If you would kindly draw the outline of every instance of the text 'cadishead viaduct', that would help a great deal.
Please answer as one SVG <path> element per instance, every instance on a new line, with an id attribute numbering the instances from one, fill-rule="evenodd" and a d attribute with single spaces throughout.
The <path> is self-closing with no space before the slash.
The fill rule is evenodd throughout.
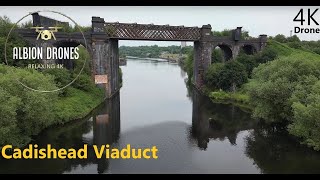
<path id="1" fill-rule="evenodd" d="M 227 60 L 236 57 L 242 48 L 248 55 L 261 50 L 266 46 L 267 39 L 267 35 L 261 35 L 257 38 L 241 39 L 241 27 L 236 28 L 230 37 L 217 37 L 213 36 L 211 25 L 203 25 L 201 28 L 197 27 L 192 27 L 161 25 L 147 24 L 107 22 L 102 18 L 98 17 L 92 17 L 92 26 L 91 31 L 84 32 L 84 36 L 80 33 L 55 32 L 56 40 L 50 40 L 46 41 L 40 40 L 36 40 L 38 33 L 31 29 L 17 29 L 18 33 L 23 36 L 26 40 L 32 44 L 43 46 L 54 46 L 58 47 L 65 46 L 77 46 L 81 44 L 86 46 L 91 56 L 92 77 L 94 79 L 98 77 L 104 77 L 108 80 L 97 85 L 105 89 L 106 97 L 109 98 L 120 89 L 119 76 L 119 55 L 118 44 L 119 40 L 139 40 L 162 41 L 185 41 L 194 42 L 194 83 L 197 88 L 201 88 L 203 84 L 203 77 L 205 72 L 211 64 L 212 51 L 215 47 L 219 47 L 224 53 L 224 59 Z M 56 25 L 58 23 L 65 23 L 34 13 L 33 16 L 33 26 L 39 26 L 48 27 Z"/>

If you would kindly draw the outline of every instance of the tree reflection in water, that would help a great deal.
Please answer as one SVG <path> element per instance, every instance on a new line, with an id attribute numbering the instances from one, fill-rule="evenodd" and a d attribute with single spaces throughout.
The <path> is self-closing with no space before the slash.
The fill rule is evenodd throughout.
<path id="1" fill-rule="evenodd" d="M 190 136 L 197 142 L 200 149 L 205 150 L 208 148 L 208 143 L 212 140 L 224 140 L 226 137 L 232 145 L 237 145 L 236 139 L 239 132 L 245 130 L 250 130 L 248 135 L 245 139 L 245 152 L 246 156 L 253 160 L 257 168 L 260 169 L 261 173 L 320 173 L 320 153 L 298 143 L 297 139 L 289 135 L 283 125 L 267 125 L 261 121 L 258 121 L 251 118 L 249 113 L 245 113 L 238 108 L 236 108 L 230 105 L 221 105 L 212 103 L 208 98 L 202 96 L 197 90 L 193 89 L 189 94 L 193 101 L 193 109 L 192 126 L 190 132 Z"/>
<path id="2" fill-rule="evenodd" d="M 49 143 L 56 149 L 63 148 L 73 148 L 77 149 L 82 148 L 84 144 L 88 144 L 88 159 L 74 159 L 70 160 L 66 159 L 59 159 L 27 160 L 23 159 L 19 160 L 9 160 L 1 159 L 0 168 L 0 173 L 30 173 L 34 172 L 39 173 L 62 173 L 69 172 L 80 166 L 84 167 L 91 164 L 97 164 L 97 173 L 104 173 L 108 168 L 108 160 L 104 158 L 97 159 L 91 146 L 93 144 L 101 145 L 108 144 L 112 145 L 118 141 L 120 130 L 120 96 L 118 92 L 112 99 L 105 101 L 98 107 L 87 117 L 83 119 L 68 123 L 58 127 L 53 127 L 40 134 L 31 144 L 38 144 L 39 148 L 44 147 Z M 75 172 L 79 174 L 83 172 Z"/>
<path id="3" fill-rule="evenodd" d="M 262 173 L 320 173 L 320 153 L 313 150 L 305 146 L 298 143 L 296 139 L 289 135 L 285 130 L 268 127 L 264 126 L 260 126 L 253 131 L 246 139 L 246 155 L 254 160 L 255 164 L 260 168 Z"/>
<path id="4" fill-rule="evenodd" d="M 194 88 L 191 93 L 192 98 L 193 102 L 192 125 L 191 130 L 191 136 L 197 140 L 198 145 L 200 149 L 206 150 L 210 139 L 216 140 L 217 139 L 221 141 L 227 138 L 231 145 L 236 145 L 237 134 L 241 131 L 246 130 L 252 129 L 257 122 L 251 118 L 249 114 L 244 112 L 238 108 L 230 105 L 225 105 L 215 104 L 211 102 L 208 98 L 202 95 Z"/>

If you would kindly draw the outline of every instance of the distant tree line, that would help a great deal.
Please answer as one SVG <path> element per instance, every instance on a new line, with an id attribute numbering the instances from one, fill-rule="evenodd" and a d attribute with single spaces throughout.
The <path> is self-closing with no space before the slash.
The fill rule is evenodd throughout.
<path id="1" fill-rule="evenodd" d="M 180 53 L 185 54 L 186 54 L 191 50 L 189 49 L 193 49 L 193 46 L 187 46 L 182 48 L 179 46 L 174 45 L 165 47 L 160 46 L 156 45 L 152 45 L 154 46 L 121 46 L 119 47 L 119 51 L 120 57 L 127 56 L 143 57 L 144 59 L 145 57 L 152 58 L 156 58 L 160 57 L 161 53 L 180 54 Z"/>

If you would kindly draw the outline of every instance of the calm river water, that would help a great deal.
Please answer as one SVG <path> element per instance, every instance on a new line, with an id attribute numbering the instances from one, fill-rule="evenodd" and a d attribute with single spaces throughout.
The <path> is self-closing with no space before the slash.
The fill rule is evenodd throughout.
<path id="1" fill-rule="evenodd" d="M 0 160 L 0 173 L 119 173 L 320 173 L 320 154 L 300 145 L 284 132 L 279 132 L 260 123 L 250 118 L 250 114 L 234 106 L 211 103 L 208 99 L 199 95 L 196 91 L 188 90 L 185 83 L 186 73 L 182 71 L 178 65 L 165 62 L 157 62 L 136 59 L 128 61 L 126 66 L 121 67 L 123 72 L 123 86 L 119 94 L 110 100 L 105 102 L 84 119 L 61 126 L 50 128 L 37 137 L 33 143 L 43 147 L 48 143 L 57 148 L 78 148 L 86 144 L 95 144 L 100 145 L 109 144 L 113 147 L 122 148 L 129 144 L 133 147 L 141 148 L 155 146 L 159 149 L 157 160 L 142 160 L 96 159 L 93 150 L 89 151 L 88 160 Z"/>

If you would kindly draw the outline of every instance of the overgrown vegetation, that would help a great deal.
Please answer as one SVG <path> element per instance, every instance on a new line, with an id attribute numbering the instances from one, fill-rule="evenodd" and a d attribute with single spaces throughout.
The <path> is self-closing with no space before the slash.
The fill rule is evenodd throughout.
<path id="1" fill-rule="evenodd" d="M 233 30 L 229 29 L 225 29 L 222 31 L 214 31 L 212 32 L 213 36 L 221 37 L 226 36 L 232 36 L 233 34 Z M 245 30 L 242 30 L 241 33 L 241 38 L 245 39 L 248 38 L 252 38 L 249 36 L 249 32 Z"/>
<path id="2" fill-rule="evenodd" d="M 12 24 L 8 18 L 4 17 L 0 17 L 0 107 L 0 147 L 5 144 L 11 144 L 19 147 L 23 146 L 32 140 L 32 136 L 37 134 L 44 129 L 52 125 L 65 123 L 71 120 L 80 118 L 88 114 L 91 110 L 102 102 L 104 98 L 104 94 L 103 90 L 96 88 L 90 77 L 90 64 L 87 60 L 85 64 L 85 59 L 89 60 L 89 55 L 84 47 L 79 46 L 80 50 L 79 52 L 80 58 L 73 61 L 74 68 L 70 70 L 64 69 L 48 69 L 41 72 L 34 70 L 21 68 L 20 62 L 12 62 L 12 56 L 7 57 L 11 66 L 4 65 L 4 44 L 7 34 L 12 26 Z M 20 84 L 17 79 L 29 87 L 40 90 L 53 90 L 64 87 L 72 81 L 79 73 L 83 66 L 85 65 L 81 74 L 73 84 L 62 90 L 54 93 L 41 93 L 29 90 Z M 17 34 L 11 34 L 9 41 L 9 45 L 7 49 L 9 52 L 15 46 L 21 47 L 27 45 Z M 29 26 L 27 24 L 22 26 Z"/>
<path id="3" fill-rule="evenodd" d="M 320 93 L 319 88 L 320 80 L 319 82 L 320 74 L 319 68 L 320 64 L 320 55 L 308 52 L 296 51 L 290 55 L 281 57 L 276 60 L 266 64 L 262 64 L 254 70 L 252 79 L 247 86 L 253 108 L 253 117 L 265 119 L 268 122 L 278 123 L 284 121 L 290 123 L 288 130 L 292 134 L 302 138 L 303 142 L 314 148 L 316 150 L 320 150 L 320 143 L 319 138 L 320 133 L 319 102 Z"/>
<path id="4" fill-rule="evenodd" d="M 320 69 L 320 58 L 319 51 L 320 45 L 319 41 L 301 41 L 297 36 L 287 37 L 280 35 L 269 38 L 266 48 L 262 51 L 252 55 L 247 55 L 242 52 L 233 60 L 226 62 L 223 61 L 223 57 L 216 48 L 213 52 L 213 62 L 204 76 L 205 86 L 202 91 L 209 96 L 214 102 L 231 103 L 242 106 L 245 106 L 252 110 L 253 117 L 259 119 L 263 119 L 270 124 L 285 124 L 289 133 L 299 138 L 302 143 L 306 144 L 316 150 L 320 150 Z M 183 67 L 191 78 L 193 75 L 193 56 L 191 51 Z M 220 34 L 226 35 L 226 31 Z M 189 78 L 190 82 L 193 79 Z"/>

